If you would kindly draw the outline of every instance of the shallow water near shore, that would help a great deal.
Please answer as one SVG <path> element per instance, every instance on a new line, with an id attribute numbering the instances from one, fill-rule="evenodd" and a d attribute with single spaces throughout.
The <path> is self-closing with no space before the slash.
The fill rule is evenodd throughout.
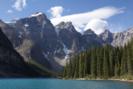
<path id="1" fill-rule="evenodd" d="M 123 82 L 118 81 L 102 80 L 68 80 L 52 79 L 0 79 L 0 89 L 133 89 L 133 83 Z"/>

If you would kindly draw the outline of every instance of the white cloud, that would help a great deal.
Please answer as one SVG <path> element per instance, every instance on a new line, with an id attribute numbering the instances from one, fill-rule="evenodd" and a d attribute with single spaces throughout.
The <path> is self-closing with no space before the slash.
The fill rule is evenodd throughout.
<path id="1" fill-rule="evenodd" d="M 89 21 L 85 28 L 85 30 L 89 29 L 93 29 L 93 30 L 96 34 L 100 34 L 101 33 L 106 29 L 108 29 L 108 22 L 106 20 L 98 19 L 93 19 Z"/>
<path id="2" fill-rule="evenodd" d="M 27 5 L 26 0 L 15 0 L 15 2 L 12 7 L 18 11 L 22 11 L 26 6 Z"/>
<path id="3" fill-rule="evenodd" d="M 111 7 L 104 7 L 102 8 L 101 8 L 91 11 L 83 13 L 69 15 L 56 18 L 52 18 L 51 21 L 54 25 L 56 25 L 63 21 L 66 22 L 71 21 L 75 27 L 78 32 L 82 32 L 86 29 L 88 28 L 86 27 L 93 27 L 92 31 L 93 30 L 95 31 L 95 33 L 99 33 L 103 31 L 101 31 L 102 29 L 102 27 L 103 29 L 105 24 L 106 26 L 107 22 L 106 20 L 111 17 L 117 14 L 123 13 L 124 12 L 123 9 L 119 8 Z M 91 23 L 90 25 L 88 24 Z M 101 29 L 97 29 L 98 28 L 99 28 Z M 95 22 L 95 26 L 94 24 Z"/>
<path id="4" fill-rule="evenodd" d="M 7 13 L 13 13 L 13 11 L 9 9 L 8 11 L 7 9 Z"/>
<path id="5" fill-rule="evenodd" d="M 52 16 L 52 18 L 57 18 L 61 17 L 61 15 L 63 12 L 64 8 L 61 6 L 54 6 L 56 7 L 51 7 L 49 11 L 47 12 L 50 12 Z"/>

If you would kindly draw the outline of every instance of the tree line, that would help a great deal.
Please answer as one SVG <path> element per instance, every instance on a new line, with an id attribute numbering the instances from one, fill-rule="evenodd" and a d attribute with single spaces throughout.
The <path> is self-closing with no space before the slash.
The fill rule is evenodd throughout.
<path id="1" fill-rule="evenodd" d="M 66 65 L 63 72 L 63 77 L 66 78 L 82 78 L 103 79 L 116 78 L 133 79 L 133 39 L 132 41 L 123 47 L 113 47 L 109 45 L 105 45 L 102 47 L 98 47 L 90 49 L 80 53 L 81 54 L 76 55 L 73 57 L 71 57 L 69 61 Z"/>

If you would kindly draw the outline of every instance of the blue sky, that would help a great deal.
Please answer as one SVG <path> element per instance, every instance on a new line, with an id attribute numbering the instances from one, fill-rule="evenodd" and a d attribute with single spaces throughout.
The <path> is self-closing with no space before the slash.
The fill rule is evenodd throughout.
<path id="1" fill-rule="evenodd" d="M 50 8 L 54 7 L 59 6 L 63 8 L 63 11 L 60 13 L 62 17 L 64 16 L 68 16 L 72 14 L 76 14 L 90 12 L 94 10 L 96 10 L 100 8 L 109 7 L 113 7 L 117 9 L 122 9 L 123 12 L 118 14 L 113 15 L 108 18 L 105 21 L 109 24 L 108 29 L 111 29 L 111 31 L 116 32 L 124 30 L 128 28 L 133 27 L 133 4 L 132 6 L 133 1 L 131 0 L 1 0 L 0 3 L 0 19 L 4 20 L 5 21 L 9 21 L 16 18 L 21 18 L 26 17 L 32 14 L 32 13 L 39 12 L 44 12 L 51 20 L 52 15 L 51 14 Z M 105 12 L 100 12 L 103 13 Z M 105 13 L 106 15 L 106 12 Z"/>

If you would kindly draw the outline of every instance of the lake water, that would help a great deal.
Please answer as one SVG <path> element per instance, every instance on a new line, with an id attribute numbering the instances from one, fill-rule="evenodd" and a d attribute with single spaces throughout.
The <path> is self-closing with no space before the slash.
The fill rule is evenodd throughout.
<path id="1" fill-rule="evenodd" d="M 0 82 L 0 89 L 133 89 L 133 83 L 129 83 L 114 81 L 97 81 L 93 80 L 89 81 L 85 80 L 85 81 L 67 80 L 51 79 L 1 79 Z"/>

